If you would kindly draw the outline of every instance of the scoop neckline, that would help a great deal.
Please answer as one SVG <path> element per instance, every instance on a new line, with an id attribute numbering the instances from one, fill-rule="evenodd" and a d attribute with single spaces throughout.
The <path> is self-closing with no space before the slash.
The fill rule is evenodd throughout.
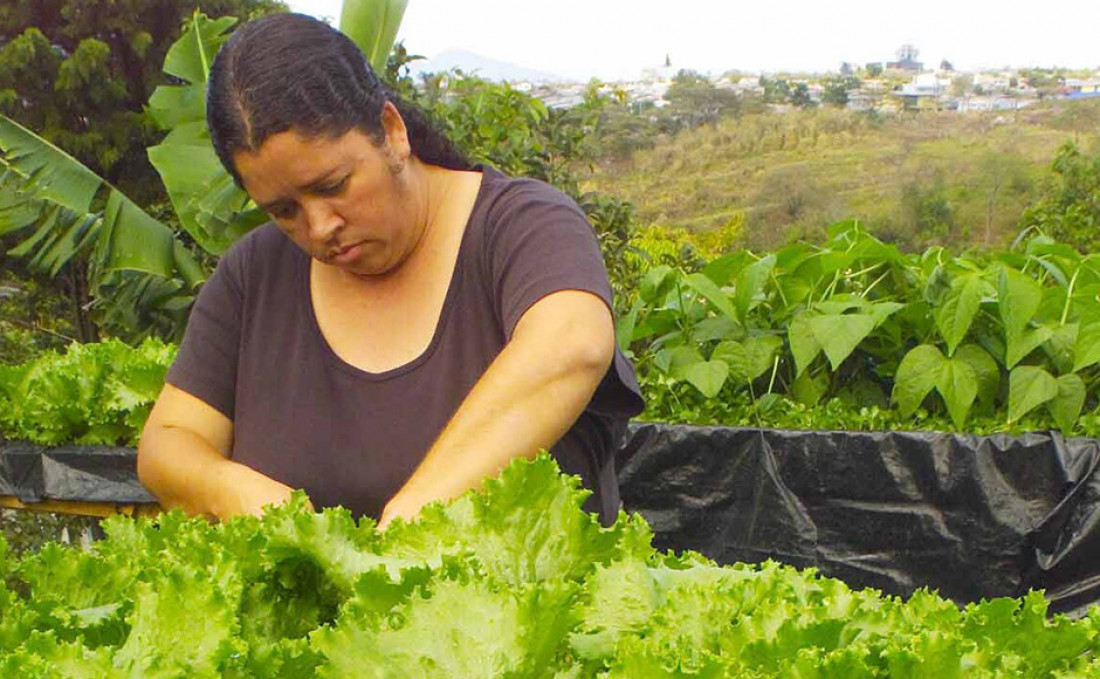
<path id="1" fill-rule="evenodd" d="M 347 362 L 337 354 L 321 331 L 312 299 L 310 276 L 312 257 L 303 251 L 304 265 L 299 268 L 299 293 L 303 299 L 311 332 L 320 345 L 327 360 L 337 369 L 358 379 L 373 382 L 382 382 L 398 378 L 416 370 L 429 360 L 441 344 L 443 333 L 450 319 L 455 297 L 464 274 L 463 262 L 468 256 L 472 231 L 471 226 L 481 210 L 492 168 L 478 163 L 471 169 L 482 174 L 481 181 L 465 226 L 444 300 L 431 340 L 423 352 L 408 362 L 381 372 L 373 372 L 362 369 Z"/>

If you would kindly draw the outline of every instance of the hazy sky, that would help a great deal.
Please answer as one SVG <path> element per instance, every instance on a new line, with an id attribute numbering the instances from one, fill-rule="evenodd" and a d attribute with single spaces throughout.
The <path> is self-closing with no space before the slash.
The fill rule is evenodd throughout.
<path id="1" fill-rule="evenodd" d="M 728 0 L 564 0 L 410 0 L 398 36 L 410 51 L 430 58 L 453 46 L 495 59 L 582 80 L 595 77 L 607 80 L 635 78 L 644 67 L 662 65 L 667 52 L 674 67 L 717 73 L 732 69 L 773 72 L 781 70 L 810 71 L 837 70 L 843 60 L 855 63 L 892 60 L 900 45 L 910 43 L 920 50 L 919 59 L 932 67 L 947 59 L 958 69 L 1037 66 L 1100 68 L 1100 0 L 1051 0 L 1024 2 L 1017 0 L 925 0 L 911 3 L 862 0 L 755 0 L 751 2 Z M 338 21 L 341 0 L 288 0 L 292 9 Z"/>

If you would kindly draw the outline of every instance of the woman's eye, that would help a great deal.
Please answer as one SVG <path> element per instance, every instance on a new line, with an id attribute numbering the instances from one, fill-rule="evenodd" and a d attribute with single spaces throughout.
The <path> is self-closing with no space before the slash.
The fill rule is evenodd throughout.
<path id="1" fill-rule="evenodd" d="M 269 216 L 273 219 L 280 220 L 284 220 L 293 217 L 295 211 L 293 207 L 289 206 L 282 207 L 270 208 L 268 211 Z"/>
<path id="2" fill-rule="evenodd" d="M 321 195 L 331 196 L 340 193 L 345 187 L 347 181 L 346 177 L 335 183 L 316 188 L 316 192 Z"/>

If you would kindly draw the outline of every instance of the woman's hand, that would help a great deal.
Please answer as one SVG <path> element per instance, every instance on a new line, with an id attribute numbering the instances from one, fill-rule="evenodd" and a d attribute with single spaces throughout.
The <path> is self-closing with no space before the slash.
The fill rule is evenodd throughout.
<path id="1" fill-rule="evenodd" d="M 139 446 L 137 465 L 140 480 L 158 499 L 165 509 L 180 508 L 191 515 L 211 517 L 222 520 L 241 515 L 261 516 L 264 506 L 284 504 L 294 492 L 292 488 L 230 459 L 233 436 L 233 423 L 229 418 L 201 400 L 166 383 L 145 425 Z"/>
<path id="2" fill-rule="evenodd" d="M 241 515 L 262 516 L 264 507 L 270 505 L 278 506 L 285 503 L 289 500 L 294 489 L 246 466 L 226 460 L 220 471 L 219 478 L 223 491 L 221 495 L 224 499 L 224 504 L 217 509 L 217 518 L 222 520 Z"/>
<path id="3" fill-rule="evenodd" d="M 378 530 L 385 530 L 392 521 L 398 518 L 408 521 L 415 520 L 423 506 L 428 504 L 429 500 L 422 501 L 415 498 L 410 493 L 398 493 L 387 503 L 380 517 L 378 525 Z"/>

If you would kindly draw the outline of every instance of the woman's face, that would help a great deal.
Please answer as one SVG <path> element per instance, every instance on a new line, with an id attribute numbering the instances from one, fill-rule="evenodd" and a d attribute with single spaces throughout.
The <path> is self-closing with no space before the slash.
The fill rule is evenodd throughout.
<path id="1" fill-rule="evenodd" d="M 241 151 L 233 157 L 247 193 L 299 247 L 321 262 L 362 276 L 386 274 L 401 264 L 412 252 L 424 230 L 409 183 L 408 143 L 402 123 L 396 132 L 388 126 L 385 141 L 380 147 L 356 128 L 339 137 L 306 137 L 294 130 L 271 135 L 256 152 Z"/>

